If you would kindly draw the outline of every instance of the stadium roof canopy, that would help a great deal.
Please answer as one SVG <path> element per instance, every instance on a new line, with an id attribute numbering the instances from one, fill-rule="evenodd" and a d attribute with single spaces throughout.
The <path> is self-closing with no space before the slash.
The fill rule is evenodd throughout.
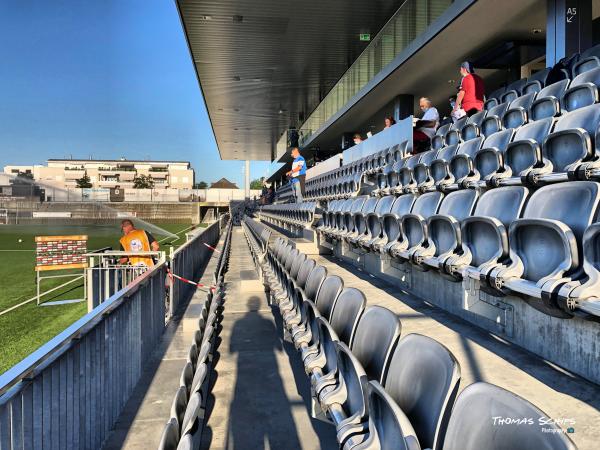
<path id="1" fill-rule="evenodd" d="M 275 154 L 275 146 L 283 131 L 292 126 L 299 126 L 369 43 L 360 39 L 360 34 L 375 35 L 403 2 L 402 0 L 299 0 L 176 0 L 182 22 L 222 159 L 272 160 Z"/>

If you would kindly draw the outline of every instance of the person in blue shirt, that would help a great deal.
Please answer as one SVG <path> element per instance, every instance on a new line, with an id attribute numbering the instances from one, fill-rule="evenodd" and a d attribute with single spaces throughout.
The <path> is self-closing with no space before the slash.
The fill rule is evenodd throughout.
<path id="1" fill-rule="evenodd" d="M 305 192 L 306 164 L 305 159 L 301 155 L 298 147 L 293 147 L 291 150 L 291 155 L 294 159 L 292 165 L 292 169 L 285 174 L 291 178 L 292 187 L 295 197 L 296 203 L 301 203 Z"/>

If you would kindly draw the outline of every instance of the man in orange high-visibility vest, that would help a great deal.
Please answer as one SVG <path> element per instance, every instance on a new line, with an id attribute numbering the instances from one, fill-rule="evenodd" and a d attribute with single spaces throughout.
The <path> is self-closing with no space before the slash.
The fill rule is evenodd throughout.
<path id="1" fill-rule="evenodd" d="M 121 228 L 123 232 L 123 236 L 120 240 L 121 248 L 122 251 L 133 252 L 159 251 L 159 245 L 155 238 L 148 232 L 144 230 L 140 230 L 136 229 L 132 221 L 128 219 L 124 219 L 121 224 Z M 128 262 L 134 266 L 143 266 L 150 267 L 155 264 L 151 256 L 140 256 L 138 257 L 131 255 L 119 259 L 120 264 L 125 264 Z"/>

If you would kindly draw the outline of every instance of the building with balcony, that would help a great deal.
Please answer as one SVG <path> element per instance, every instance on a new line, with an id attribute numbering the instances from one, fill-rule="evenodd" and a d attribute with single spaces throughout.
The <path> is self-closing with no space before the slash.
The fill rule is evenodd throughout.
<path id="1" fill-rule="evenodd" d="M 142 161 L 119 159 L 121 160 L 86 160 L 64 159 L 49 159 L 46 165 L 34 165 L 28 166 L 16 165 L 4 166 L 4 173 L 10 175 L 16 175 L 20 173 L 31 173 L 35 181 L 41 184 L 57 188 L 77 188 L 77 181 L 86 175 L 89 176 L 93 188 L 113 188 L 117 186 L 124 188 L 132 188 L 136 177 L 142 175 L 149 176 L 154 182 L 155 188 L 162 189 L 191 189 L 194 184 L 194 171 L 188 161 Z"/>

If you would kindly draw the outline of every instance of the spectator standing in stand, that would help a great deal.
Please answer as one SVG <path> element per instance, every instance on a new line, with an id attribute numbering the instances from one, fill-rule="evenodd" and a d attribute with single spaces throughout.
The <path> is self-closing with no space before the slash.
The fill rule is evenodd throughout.
<path id="1" fill-rule="evenodd" d="M 384 125 L 385 123 L 384 129 L 388 129 L 389 128 L 396 123 L 395 119 L 391 116 L 389 116 L 384 119 Z"/>
<path id="2" fill-rule="evenodd" d="M 453 112 L 462 108 L 469 117 L 482 110 L 484 106 L 485 87 L 483 80 L 479 76 L 475 74 L 472 64 L 469 62 L 463 62 L 460 67 L 460 73 L 462 78 Z"/>
<path id="3" fill-rule="evenodd" d="M 306 163 L 306 161 L 301 155 L 298 147 L 293 147 L 291 151 L 291 155 L 294 159 L 292 165 L 292 169 L 285 174 L 291 178 L 292 188 L 297 203 L 301 203 L 305 192 Z"/>

